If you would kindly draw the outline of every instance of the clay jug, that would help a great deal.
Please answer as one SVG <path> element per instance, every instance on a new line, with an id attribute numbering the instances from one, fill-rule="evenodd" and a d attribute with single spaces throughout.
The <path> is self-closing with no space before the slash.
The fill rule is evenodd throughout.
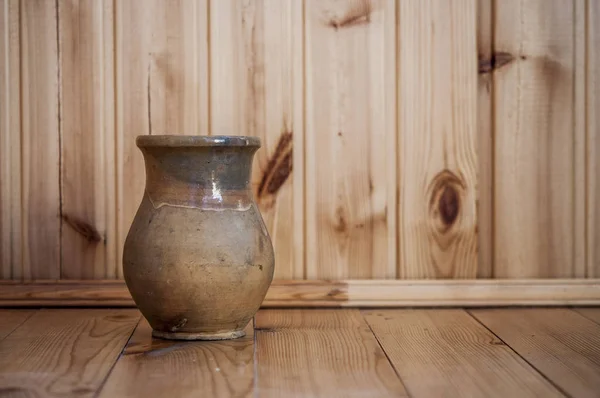
<path id="1" fill-rule="evenodd" d="M 136 142 L 144 157 L 146 176 L 145 192 L 126 238 L 123 255 L 123 271 L 127 286 L 136 304 L 153 329 L 153 336 L 166 339 L 207 340 L 229 339 L 244 336 L 244 328 L 258 310 L 272 281 L 274 269 L 274 255 L 271 240 L 252 193 L 250 181 L 254 153 L 260 148 L 260 140 L 255 137 L 225 136 L 138 136 Z"/>

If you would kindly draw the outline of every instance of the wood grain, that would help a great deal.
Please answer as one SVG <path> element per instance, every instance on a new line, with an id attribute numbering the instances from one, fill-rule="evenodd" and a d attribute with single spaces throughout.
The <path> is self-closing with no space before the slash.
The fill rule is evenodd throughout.
<path id="1" fill-rule="evenodd" d="M 263 308 L 326 307 L 388 307 L 409 306 L 416 307 L 439 306 L 466 306 L 470 307 L 501 306 L 517 306 L 600 305 L 600 280 L 569 280 L 552 279 L 548 280 L 424 280 L 420 281 L 398 280 L 343 280 L 339 281 L 319 280 L 274 280 L 262 304 Z M 123 281 L 106 280 L 84 281 L 67 280 L 59 281 L 34 281 L 24 284 L 19 281 L 0 281 L 0 306 L 7 307 L 42 306 L 60 306 L 131 307 L 135 306 Z"/>
<path id="2" fill-rule="evenodd" d="M 118 273 L 117 268 L 116 213 L 114 195 L 115 182 L 114 155 L 114 72 L 113 1 L 90 1 L 60 0 L 58 6 L 61 105 L 60 109 L 61 131 L 61 193 L 62 207 L 61 248 L 62 258 L 61 277 L 68 279 L 96 279 L 115 278 Z"/>
<path id="3" fill-rule="evenodd" d="M 557 0 L 509 0 L 496 3 L 494 45 L 497 50 L 505 53 L 508 62 L 494 73 L 495 137 L 495 248 L 494 275 L 499 278 L 569 278 L 577 274 L 574 258 L 575 223 L 574 218 L 575 180 L 574 136 L 574 96 L 575 48 L 574 3 Z"/>
<path id="4" fill-rule="evenodd" d="M 145 185 L 142 155 L 133 142 L 137 134 L 249 134 L 261 137 L 263 146 L 257 155 L 251 183 L 276 248 L 276 278 L 313 280 L 513 278 L 594 278 L 600 276 L 600 155 L 599 103 L 600 81 L 600 5 L 590 0 L 451 0 L 440 6 L 435 0 L 305 0 L 180 0 L 127 2 L 80 0 L 36 1 L 0 0 L 0 278 L 20 280 L 70 278 L 75 280 L 121 278 L 122 246 Z M 336 306 L 338 301 L 326 297 L 320 301 Z M 541 301 L 552 302 L 545 289 Z"/>
<path id="5" fill-rule="evenodd" d="M 23 250 L 22 271 L 17 274 L 24 279 L 41 278 L 58 278 L 60 274 L 60 194 L 59 173 L 60 155 L 59 86 L 57 22 L 56 2 L 50 1 L 37 2 L 24 1 L 20 2 L 21 105 L 21 130 L 22 198 L 21 206 L 22 214 L 22 244 Z"/>
<path id="6" fill-rule="evenodd" d="M 539 396 L 550 397 L 558 397 L 563 395 L 506 345 L 478 323 L 463 310 L 365 310 L 363 314 L 411 396 L 471 396 L 504 397 L 510 396 L 529 397 Z"/>
<path id="7" fill-rule="evenodd" d="M 26 310 L 0 309 L 0 318 L 3 322 L 0 322 L 0 342 L 9 335 L 16 329 L 24 322 L 36 312 L 35 310 Z"/>
<path id="8" fill-rule="evenodd" d="M 585 111 L 587 139 L 586 144 L 587 174 L 586 173 L 587 199 L 586 217 L 587 221 L 587 260 L 586 274 L 588 278 L 600 277 L 600 141 L 600 116 L 597 111 L 600 107 L 600 3 L 596 1 L 588 1 L 586 28 L 587 28 L 586 48 L 587 52 L 586 77 L 586 107 Z"/>
<path id="9" fill-rule="evenodd" d="M 459 0 L 440 2 L 432 0 L 408 0 L 399 2 L 398 65 L 399 92 L 398 97 L 398 178 L 400 187 L 399 208 L 399 277 L 403 279 L 458 278 L 476 278 L 478 269 L 476 203 L 477 199 L 478 171 L 476 130 L 477 124 L 477 54 L 476 1 Z"/>
<path id="10" fill-rule="evenodd" d="M 18 0 L 1 0 L 0 5 L 0 105 L 0 160 L 0 278 L 7 279 L 22 277 L 21 202 L 22 177 L 21 158 L 21 127 L 20 72 L 20 6 Z"/>
<path id="11" fill-rule="evenodd" d="M 408 396 L 401 382 L 396 375 L 370 330 L 357 310 L 298 310 L 268 310 L 260 311 L 255 318 L 257 382 L 257 395 L 262 397 L 299 396 L 378 396 Z"/>
<path id="12" fill-rule="evenodd" d="M 275 248 L 276 258 L 275 279 L 302 279 L 304 275 L 303 254 L 303 176 L 302 19 L 302 2 L 291 0 L 253 0 L 242 2 L 234 0 L 217 0 L 210 3 L 210 20 L 220 22 L 211 24 L 211 92 L 210 96 L 211 112 L 211 135 L 247 135 L 260 137 L 262 145 L 255 157 L 252 179 L 253 191 Z"/>
<path id="13" fill-rule="evenodd" d="M 241 397 L 252 396 L 254 382 L 253 361 L 253 330 L 251 322 L 246 329 L 247 336 L 239 339 L 226 341 L 182 342 L 154 339 L 151 335 L 151 328 L 146 320 L 142 318 L 125 350 L 124 355 L 120 357 L 102 389 L 100 397 L 132 397 L 149 396 L 158 398 L 163 397 Z"/>
<path id="14" fill-rule="evenodd" d="M 396 278 L 396 185 L 395 56 L 395 37 L 396 15 L 394 1 L 355 0 L 343 2 L 313 0 L 305 2 L 306 148 L 306 279 L 375 278 L 379 279 Z"/>
<path id="15" fill-rule="evenodd" d="M 71 309 L 69 310 L 42 310 L 33 315 L 14 332 L 3 340 L 0 346 L 0 392 L 10 393 L 21 396 L 41 396 L 50 397 L 67 396 L 92 397 L 101 385 L 131 334 L 139 319 L 138 310 Z"/>
<path id="16" fill-rule="evenodd" d="M 117 211 L 118 217 L 117 234 L 118 250 L 117 261 L 121 261 L 123 244 L 142 197 L 145 181 L 143 157 L 135 144 L 135 136 L 144 134 L 207 135 L 208 131 L 208 0 L 159 1 L 151 0 L 140 7 L 138 2 L 116 2 L 115 18 L 116 30 L 116 133 Z M 119 264 L 117 276 L 122 277 L 122 268 Z"/>
<path id="17" fill-rule="evenodd" d="M 494 333 L 555 384 L 570 396 L 583 397 L 596 397 L 600 388 L 600 326 L 569 309 L 524 309 L 520 310 L 498 309 L 496 310 L 472 310 L 472 314 Z"/>
<path id="18" fill-rule="evenodd" d="M 477 0 L 477 30 L 478 72 L 477 125 L 477 134 L 478 184 L 477 195 L 478 257 L 477 278 L 492 278 L 493 266 L 493 173 L 494 167 L 493 106 L 492 102 L 494 61 L 493 46 L 493 0 Z"/>

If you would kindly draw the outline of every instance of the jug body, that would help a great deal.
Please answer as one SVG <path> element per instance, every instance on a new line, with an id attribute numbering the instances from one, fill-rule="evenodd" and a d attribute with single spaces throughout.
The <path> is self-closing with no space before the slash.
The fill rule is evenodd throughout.
<path id="1" fill-rule="evenodd" d="M 143 197 L 126 239 L 123 254 L 123 270 L 126 283 L 136 304 L 151 326 L 155 337 L 174 339 L 204 339 L 208 340 L 236 338 L 244 335 L 243 329 L 258 310 L 272 281 L 274 269 L 274 255 L 271 240 L 259 210 L 254 200 L 250 184 L 252 160 L 261 143 L 257 138 L 232 136 L 141 136 L 135 141 L 143 154 L 146 168 L 146 185 Z"/>

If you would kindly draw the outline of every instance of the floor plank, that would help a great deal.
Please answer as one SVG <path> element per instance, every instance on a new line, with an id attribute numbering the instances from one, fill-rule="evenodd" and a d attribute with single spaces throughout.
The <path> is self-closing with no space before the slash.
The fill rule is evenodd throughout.
<path id="1" fill-rule="evenodd" d="M 591 320 L 600 325 L 600 308 L 594 307 L 596 308 L 579 308 L 573 309 L 577 312 L 587 318 Z"/>
<path id="2" fill-rule="evenodd" d="M 91 397 L 101 385 L 126 343 L 139 319 L 139 311 L 131 309 L 110 310 L 106 309 L 67 309 L 63 310 L 42 310 L 35 313 L 0 343 L 0 396 L 9 395 L 44 397 L 65 396 Z"/>
<path id="3" fill-rule="evenodd" d="M 0 340 L 4 339 L 31 316 L 35 313 L 35 310 L 28 310 L 6 309 L 0 309 Z"/>
<path id="4" fill-rule="evenodd" d="M 494 397 L 563 396 L 554 387 L 517 355 L 463 310 L 364 310 L 364 316 L 395 368 L 411 396 L 418 397 L 455 396 L 459 397 L 476 396 Z"/>
<path id="5" fill-rule="evenodd" d="M 257 397 L 291 397 L 295 396 L 328 397 L 366 397 L 407 396 L 405 389 L 358 310 L 345 310 L 296 309 L 292 310 L 261 310 L 255 318 L 257 382 Z"/>
<path id="6" fill-rule="evenodd" d="M 600 393 L 600 326 L 571 310 L 556 308 L 541 308 L 539 309 L 497 309 L 475 310 L 470 312 L 493 332 L 554 383 L 570 395 L 576 397 L 598 397 Z"/>
<path id="7" fill-rule="evenodd" d="M 246 329 L 247 336 L 239 339 L 224 341 L 182 342 L 156 339 L 151 337 L 151 328 L 146 320 L 142 318 L 125 350 L 125 354 L 119 359 L 101 392 L 100 397 L 150 397 L 154 398 L 167 397 L 240 397 L 252 396 L 253 382 L 253 331 L 251 322 Z"/>

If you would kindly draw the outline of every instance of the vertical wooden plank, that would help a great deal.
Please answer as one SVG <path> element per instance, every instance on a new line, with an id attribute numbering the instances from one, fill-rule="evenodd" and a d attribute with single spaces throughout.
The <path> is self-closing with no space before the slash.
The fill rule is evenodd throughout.
<path id="1" fill-rule="evenodd" d="M 65 396 L 94 397 L 127 342 L 139 319 L 139 311 L 131 309 L 69 309 L 67 310 L 44 310 L 37 312 L 3 340 L 0 346 L 0 391 L 28 397 Z"/>
<path id="2" fill-rule="evenodd" d="M 245 124 L 246 120 L 245 115 L 246 97 L 249 84 L 247 75 L 242 67 L 246 62 L 246 58 L 253 58 L 245 52 L 252 52 L 252 48 L 248 49 L 244 48 L 244 28 L 248 25 L 253 25 L 253 21 L 245 21 L 242 27 L 242 13 L 245 8 L 256 4 L 246 1 L 242 3 L 231 0 L 219 1 L 209 0 L 210 42 L 210 124 L 209 129 L 211 135 L 245 135 L 249 129 Z M 264 19 L 261 14 L 259 32 L 253 33 L 258 36 L 264 28 Z M 261 42 L 264 52 L 264 38 Z"/>
<path id="3" fill-rule="evenodd" d="M 400 186 L 399 211 L 400 256 L 399 271 L 400 278 L 475 278 L 477 274 L 477 220 L 476 211 L 478 172 L 476 132 L 477 120 L 477 2 L 473 0 L 438 1 L 404 0 L 399 2 L 399 102 L 398 107 L 399 129 L 399 182 Z"/>
<path id="4" fill-rule="evenodd" d="M 577 397 L 597 397 L 600 390 L 600 325 L 569 309 L 549 309 L 492 309 L 472 310 L 472 314 L 504 342 L 556 385 L 568 396 Z"/>
<path id="5" fill-rule="evenodd" d="M 573 263 L 572 278 L 586 278 L 586 252 L 587 248 L 586 233 L 587 224 L 586 213 L 586 194 L 587 190 L 586 173 L 586 107 L 586 10 L 586 0 L 574 0 L 573 43 L 574 47 L 573 60 L 573 145 L 574 155 L 573 187 L 573 226 L 574 230 L 573 241 Z"/>
<path id="6" fill-rule="evenodd" d="M 400 381 L 365 321 L 357 310 L 322 310 L 316 309 L 298 310 L 260 310 L 255 319 L 255 352 L 256 396 L 265 397 L 348 396 L 367 397 L 395 397 L 408 396 L 401 381 Z"/>
<path id="7" fill-rule="evenodd" d="M 587 224 L 587 264 L 586 277 L 591 278 L 600 278 L 600 272 L 600 116 L 598 111 L 600 107 L 600 1 L 588 0 L 587 17 L 587 32 L 586 49 L 587 53 L 586 76 L 586 127 L 587 137 L 586 148 L 587 168 L 586 172 L 587 200 L 586 216 Z"/>
<path id="8" fill-rule="evenodd" d="M 477 0 L 477 43 L 479 63 L 478 68 L 477 129 L 476 135 L 478 147 L 478 186 L 477 193 L 478 257 L 477 278 L 492 278 L 493 266 L 493 167 L 494 163 L 493 152 L 493 118 L 492 101 L 493 81 L 492 76 L 494 59 L 493 54 L 493 0 Z"/>
<path id="9" fill-rule="evenodd" d="M 21 182 L 22 175 L 21 164 L 20 69 L 20 38 L 19 33 L 20 8 L 18 0 L 1 0 L 0 6 L 0 147 L 0 279 L 20 278 L 22 274 L 21 266 L 22 262 L 21 241 Z"/>
<path id="10" fill-rule="evenodd" d="M 385 233 L 387 237 L 387 261 L 380 266 L 376 264 L 372 265 L 373 273 L 372 278 L 383 278 L 396 279 L 398 275 L 398 202 L 399 196 L 398 177 L 398 140 L 397 135 L 398 125 L 397 108 L 398 90 L 397 59 L 398 49 L 397 44 L 398 2 L 389 0 L 385 2 L 384 22 L 385 26 L 385 47 L 384 52 L 385 74 L 383 86 L 385 87 L 385 128 L 389 135 L 386 135 L 385 143 L 387 147 L 385 166 L 387 180 L 376 178 L 378 187 L 384 184 L 388 187 L 395 187 L 386 189 L 386 217 L 387 229 Z M 380 223 L 373 238 L 380 239 L 384 233 Z M 375 251 L 384 250 L 383 240 L 376 244 Z M 375 204 L 381 202 L 382 198 L 380 189 Z M 381 167 L 381 163 L 377 160 L 373 169 Z M 377 59 L 372 58 L 370 62 L 377 63 Z M 394 88 L 389 88 L 387 84 Z"/>
<path id="11" fill-rule="evenodd" d="M 496 2 L 494 45 L 497 53 L 501 54 L 501 62 L 497 62 L 494 75 L 495 135 L 495 276 L 501 278 L 523 278 L 572 277 L 576 274 L 574 260 L 574 189 L 575 185 L 574 158 L 574 71 L 575 55 L 574 2 L 558 0 L 505 0 Z"/>
<path id="12" fill-rule="evenodd" d="M 114 136 L 113 9 L 113 1 L 77 0 L 59 0 L 58 7 L 61 83 L 61 94 L 60 116 L 62 133 L 61 146 L 61 161 L 62 223 L 61 246 L 62 258 L 61 275 L 62 279 L 98 279 L 115 278 L 117 274 L 116 247 L 116 218 L 114 195 L 115 180 L 114 169 Z"/>
<path id="13" fill-rule="evenodd" d="M 306 132 L 306 213 L 307 279 L 375 278 L 396 278 L 396 183 L 395 56 L 396 1 L 351 0 L 342 2 L 309 0 L 305 2 Z"/>
<path id="14" fill-rule="evenodd" d="M 293 129 L 296 133 L 293 140 L 296 166 L 292 176 L 295 191 L 291 194 L 294 198 L 293 210 L 294 218 L 294 234 L 293 238 L 294 252 L 294 279 L 306 279 L 306 252 L 305 191 L 305 77 L 305 46 L 304 33 L 305 27 L 304 2 L 293 1 L 292 14 L 294 18 L 292 40 L 293 85 L 292 89 L 294 94 L 293 113 Z"/>
<path id="15" fill-rule="evenodd" d="M 59 170 L 60 157 L 59 84 L 57 21 L 56 1 L 21 1 L 21 87 L 22 157 L 23 176 L 22 185 L 22 219 L 23 268 L 22 277 L 26 279 L 58 279 L 60 275 L 60 197 Z"/>
<path id="16" fill-rule="evenodd" d="M 304 275 L 303 258 L 303 189 L 302 62 L 302 2 L 291 0 L 218 0 L 210 2 L 211 40 L 211 135 L 247 135 L 261 137 L 262 147 L 257 153 L 252 176 L 253 190 L 274 245 L 277 264 L 274 277 L 278 279 L 302 279 Z"/>
<path id="17" fill-rule="evenodd" d="M 116 2 L 115 18 L 116 28 L 116 143 L 117 149 L 116 170 L 117 222 L 118 262 L 122 257 L 122 246 L 142 197 L 145 181 L 143 158 L 135 143 L 135 136 L 146 134 L 187 134 L 208 135 L 208 37 L 207 0 L 172 0 L 166 1 L 152 0 L 141 3 L 137 1 Z M 122 267 L 118 266 L 118 276 L 122 278 Z"/>
<path id="18" fill-rule="evenodd" d="M 368 310 L 363 312 L 367 321 L 410 394 L 416 397 L 438 397 L 442 396 L 473 397 L 507 397 L 511 396 L 528 397 L 561 397 L 562 395 L 539 373 L 463 310 Z"/>
<path id="19" fill-rule="evenodd" d="M 254 349 L 252 323 L 248 324 L 245 337 L 233 340 L 184 342 L 163 340 L 152 338 L 150 324 L 143 318 L 138 325 L 124 352 L 116 364 L 101 391 L 100 397 L 178 397 L 251 397 L 254 385 L 253 353 Z"/>

